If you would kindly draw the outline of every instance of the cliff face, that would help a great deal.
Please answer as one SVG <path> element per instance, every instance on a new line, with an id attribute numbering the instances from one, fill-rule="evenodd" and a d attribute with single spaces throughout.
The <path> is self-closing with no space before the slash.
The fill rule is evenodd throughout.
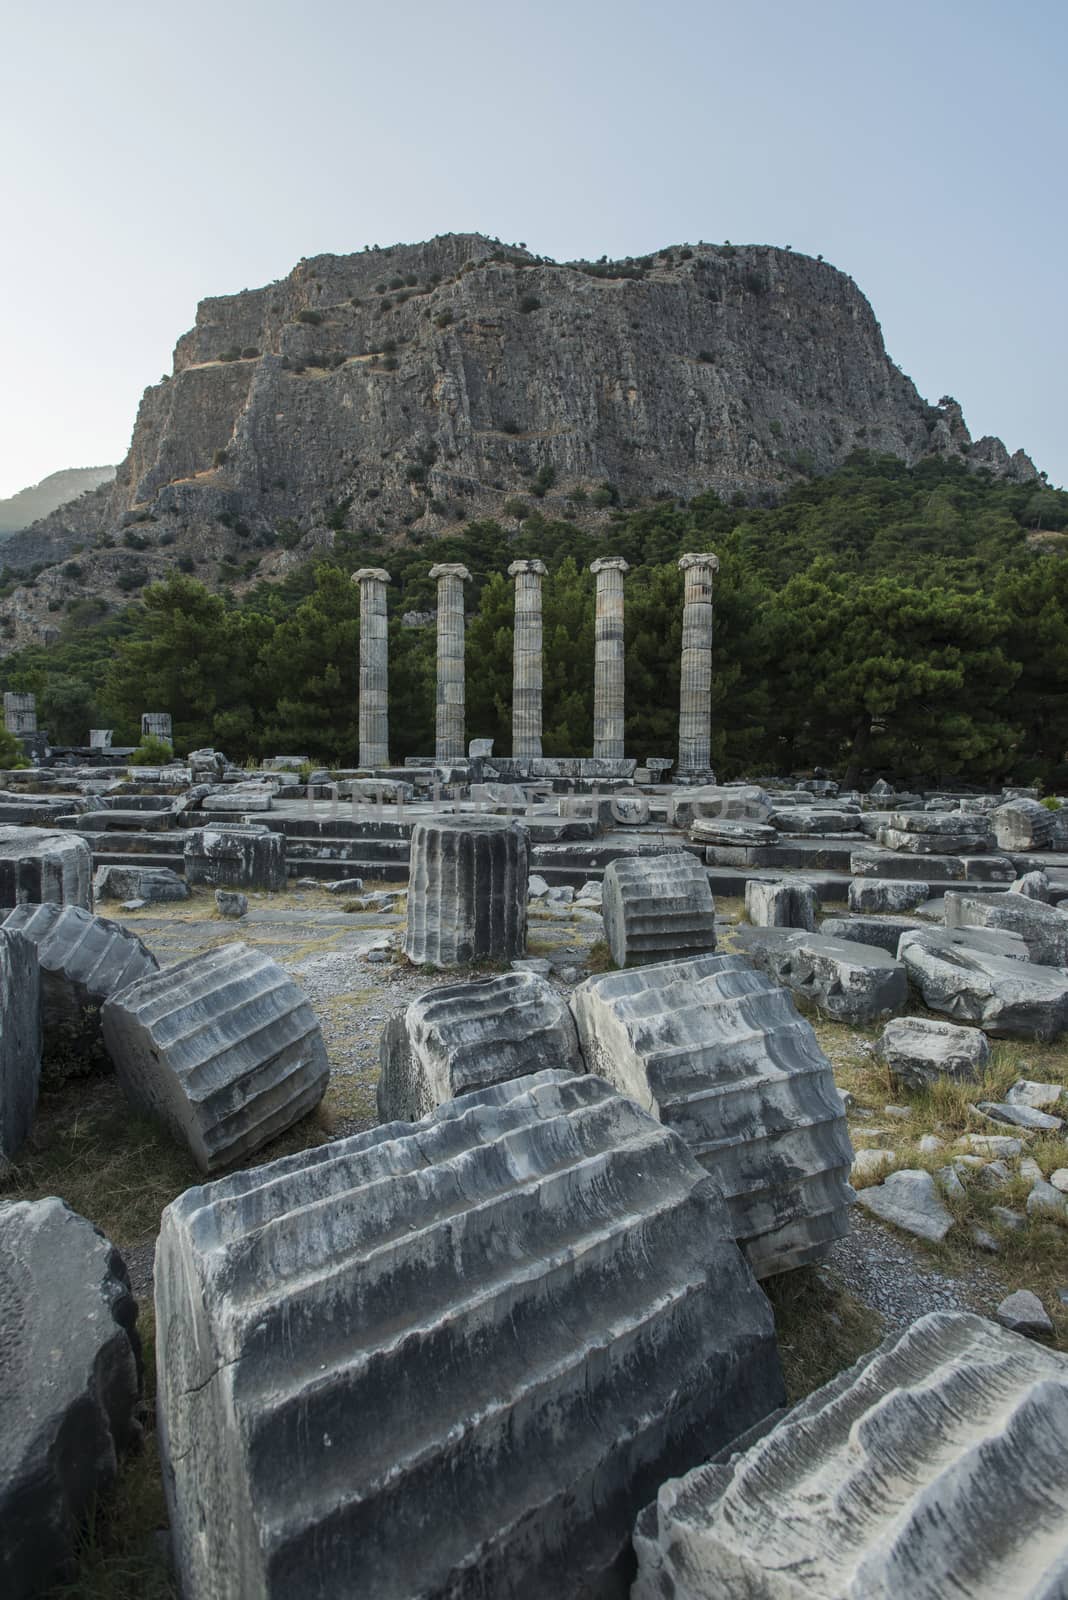
<path id="1" fill-rule="evenodd" d="M 632 263 L 554 264 L 478 236 L 450 235 L 422 244 L 303 260 L 286 279 L 268 287 L 201 302 L 195 327 L 178 341 L 171 378 L 145 391 L 127 458 L 111 487 L 94 496 L 95 535 L 122 541 L 124 528 L 137 527 L 147 547 L 137 560 L 150 577 L 169 567 L 180 549 L 204 561 L 247 558 L 250 538 L 266 550 L 255 576 L 273 576 L 339 529 L 432 533 L 471 516 L 500 515 L 506 498 L 539 492 L 547 516 L 581 505 L 592 516 L 607 484 L 623 499 L 660 494 L 687 497 L 706 489 L 753 498 L 781 493 L 803 472 L 828 470 L 860 446 L 915 460 L 928 452 L 960 456 L 1015 478 L 1035 475 L 1023 452 L 1011 458 L 997 439 L 972 445 L 955 402 L 931 408 L 888 357 L 872 310 L 851 279 L 825 263 L 770 247 L 684 246 Z M 0 650 L 24 641 L 33 616 L 56 597 L 47 573 L 34 593 L 19 591 L 16 626 L 0 636 Z M 38 526 L 53 561 L 86 539 L 87 528 L 66 531 L 62 513 Z M 112 570 L 125 559 L 116 551 L 90 592 L 108 596 Z M 289 550 L 273 548 L 281 524 Z"/>

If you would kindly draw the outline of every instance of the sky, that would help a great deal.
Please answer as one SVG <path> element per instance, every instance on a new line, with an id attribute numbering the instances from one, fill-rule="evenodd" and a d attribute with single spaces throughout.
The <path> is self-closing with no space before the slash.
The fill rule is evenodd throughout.
<path id="1" fill-rule="evenodd" d="M 544 0 L 536 5 L 468 0 L 365 4 L 363 0 L 160 5 L 111 0 L 31 6 L 0 2 L 0 497 L 62 468 L 118 462 L 126 452 L 142 389 L 170 369 L 174 342 L 193 323 L 197 300 L 282 278 L 301 257 L 475 230 L 559 259 L 632 256 L 684 241 L 787 244 L 847 271 L 872 303 L 891 355 L 929 400 L 955 395 L 974 437 L 990 432 L 1029 452 L 1054 485 L 1068 482 L 1063 388 L 1068 368 L 1068 204 L 1068 7 L 1063 0 L 1019 0 L 1014 8 L 981 0 L 663 0 Z"/>

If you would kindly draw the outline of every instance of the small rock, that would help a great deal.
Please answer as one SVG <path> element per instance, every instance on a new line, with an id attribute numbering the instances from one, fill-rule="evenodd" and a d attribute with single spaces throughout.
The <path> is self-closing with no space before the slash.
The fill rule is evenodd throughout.
<path id="1" fill-rule="evenodd" d="M 978 1248 L 993 1255 L 999 1253 L 1000 1247 L 992 1235 L 984 1229 L 978 1226 L 974 1226 L 971 1231 L 971 1238 L 974 1245 Z"/>
<path id="2" fill-rule="evenodd" d="M 357 876 L 338 880 L 325 881 L 321 883 L 322 890 L 331 894 L 357 894 L 362 892 L 364 885 L 363 880 Z"/>
<path id="3" fill-rule="evenodd" d="M 857 1201 L 869 1211 L 909 1233 L 933 1242 L 940 1242 L 953 1227 L 953 1218 L 940 1197 L 934 1179 L 925 1171 L 911 1169 L 893 1173 L 881 1184 L 858 1191 Z"/>
<path id="4" fill-rule="evenodd" d="M 1068 1287 L 1060 1287 L 1056 1292 L 1059 1303 L 1064 1307 L 1068 1307 Z"/>
<path id="5" fill-rule="evenodd" d="M 981 1169 L 986 1164 L 982 1157 L 970 1155 L 959 1155 L 953 1157 L 952 1164 L 955 1171 Z"/>
<path id="6" fill-rule="evenodd" d="M 1011 1170 L 1003 1160 L 994 1160 L 984 1166 L 980 1173 L 980 1180 L 989 1187 L 999 1187 L 1010 1181 L 1012 1175 Z"/>
<path id="7" fill-rule="evenodd" d="M 935 1135 L 925 1135 L 920 1139 L 918 1147 L 921 1152 L 925 1154 L 933 1154 L 944 1148 L 945 1141 Z"/>
<path id="8" fill-rule="evenodd" d="M 382 964 L 390 961 L 391 957 L 391 951 L 387 948 L 380 947 L 376 946 L 365 952 L 364 959 L 371 964 Z"/>
<path id="9" fill-rule="evenodd" d="M 978 1111 L 995 1121 L 1001 1122 L 1031 1130 L 1055 1132 L 1063 1127 L 1063 1119 L 1024 1104 L 980 1102 L 977 1107 Z"/>
<path id="10" fill-rule="evenodd" d="M 541 899 L 549 894 L 549 884 L 544 878 L 537 874 L 531 874 L 528 881 L 528 899 Z"/>
<path id="11" fill-rule="evenodd" d="M 851 1171 L 851 1179 L 862 1180 L 882 1175 L 896 1166 L 896 1156 L 893 1150 L 885 1148 L 866 1148 L 856 1152 Z"/>
<path id="12" fill-rule="evenodd" d="M 991 1210 L 992 1217 L 1003 1227 L 1012 1231 L 1020 1231 L 1026 1227 L 1026 1219 L 1022 1214 L 1004 1206 L 994 1206 Z"/>
<path id="13" fill-rule="evenodd" d="M 938 1178 L 943 1191 L 948 1197 L 959 1198 L 966 1194 L 966 1190 L 955 1167 L 951 1165 L 940 1169 Z"/>
<path id="14" fill-rule="evenodd" d="M 241 919 L 248 913 L 249 904 L 247 896 L 239 892 L 219 888 L 215 890 L 215 902 L 217 910 L 221 916 L 231 919 Z"/>
<path id="15" fill-rule="evenodd" d="M 963 1136 L 958 1142 L 966 1147 L 970 1152 L 992 1158 L 1012 1159 L 1021 1155 L 1023 1148 L 1022 1142 L 1018 1139 L 993 1135 L 981 1135 L 974 1134 Z"/>
<path id="16" fill-rule="evenodd" d="M 576 897 L 579 902 L 600 906 L 603 898 L 603 884 L 598 880 L 590 880 L 581 886 Z"/>
<path id="17" fill-rule="evenodd" d="M 910 1118 L 911 1112 L 909 1108 L 896 1105 L 885 1105 L 883 1108 L 883 1114 L 901 1120 L 906 1120 Z"/>
<path id="18" fill-rule="evenodd" d="M 149 903 L 143 899 L 134 899 L 121 903 L 120 910 L 127 912 L 134 912 L 142 909 Z"/>
<path id="19" fill-rule="evenodd" d="M 847 1111 L 853 1110 L 855 1104 L 855 1098 L 851 1092 L 839 1089 L 839 1094 L 843 1107 Z"/>
<path id="20" fill-rule="evenodd" d="M 1053 1325 L 1037 1296 L 1030 1291 L 1022 1290 L 1009 1295 L 997 1308 L 994 1319 L 1009 1330 L 1031 1337 L 1053 1334 Z"/>
<path id="21" fill-rule="evenodd" d="M 1068 1218 L 1068 1197 L 1052 1185 L 1041 1180 L 1033 1186 L 1027 1199 L 1026 1208 L 1029 1215 L 1061 1217 Z"/>
<path id="22" fill-rule="evenodd" d="M 514 960 L 510 963 L 511 970 L 529 972 L 542 977 L 548 977 L 552 970 L 551 962 L 542 958 L 525 958 Z"/>
<path id="23" fill-rule="evenodd" d="M 304 877 L 296 879 L 295 887 L 298 889 L 310 890 L 317 890 L 320 886 L 320 880 L 314 878 Z"/>
<path id="24" fill-rule="evenodd" d="M 571 885 L 557 885 L 549 888 L 546 898 L 551 905 L 569 905 L 573 903 L 576 893 Z"/>
<path id="25" fill-rule="evenodd" d="M 561 969 L 558 974 L 559 979 L 563 982 L 569 984 L 575 984 L 579 982 L 581 977 L 580 969 L 573 966 L 568 966 Z"/>
<path id="26" fill-rule="evenodd" d="M 1048 1110 L 1060 1101 L 1063 1091 L 1061 1085 L 1020 1079 L 1006 1093 L 1005 1102 L 1009 1104 L 1027 1106 L 1037 1110 Z"/>
<path id="27" fill-rule="evenodd" d="M 1030 1156 L 1022 1157 L 1019 1164 L 1019 1175 L 1032 1184 L 1043 1181 L 1044 1176 L 1038 1163 Z"/>
<path id="28" fill-rule="evenodd" d="M 1062 1193 L 1068 1194 L 1068 1167 L 1064 1167 L 1056 1170 L 1052 1173 L 1049 1182 L 1056 1189 Z"/>

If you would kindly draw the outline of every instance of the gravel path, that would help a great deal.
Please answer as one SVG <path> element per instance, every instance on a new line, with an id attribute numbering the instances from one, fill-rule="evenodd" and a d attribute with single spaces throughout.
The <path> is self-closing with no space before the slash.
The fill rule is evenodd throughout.
<path id="1" fill-rule="evenodd" d="M 920 1248 L 912 1246 L 908 1239 L 869 1217 L 858 1207 L 853 1207 L 850 1234 L 835 1244 L 827 1262 L 850 1292 L 882 1316 L 887 1333 L 898 1330 L 934 1309 L 972 1310 L 990 1316 L 1007 1291 L 1002 1283 L 980 1265 L 970 1266 L 967 1277 L 950 1276 L 933 1265 Z"/>

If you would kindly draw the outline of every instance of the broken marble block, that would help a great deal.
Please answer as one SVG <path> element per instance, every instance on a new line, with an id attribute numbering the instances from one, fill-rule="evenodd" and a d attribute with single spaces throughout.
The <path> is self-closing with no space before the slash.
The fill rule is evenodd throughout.
<path id="1" fill-rule="evenodd" d="M 745 888 L 745 911 L 750 923 L 759 926 L 792 928 L 815 932 L 818 903 L 814 887 L 809 883 L 796 880 L 773 881 L 761 879 L 748 879 Z"/>
<path id="2" fill-rule="evenodd" d="M 847 1233 L 852 1153 L 843 1107 L 829 1062 L 789 994 L 739 956 L 703 956 L 594 977 L 574 991 L 571 1000 L 587 1070 L 602 1075 L 682 1136 L 704 1167 L 713 1173 L 726 1196 L 735 1232 L 759 1278 L 821 1259 L 832 1242 Z"/>
<path id="3" fill-rule="evenodd" d="M 755 785 L 713 785 L 678 789 L 671 797 L 669 804 L 672 824 L 678 827 L 688 827 L 698 818 L 714 818 L 723 821 L 751 821 L 766 824 L 772 811 L 772 800 L 766 791 Z"/>
<path id="4" fill-rule="evenodd" d="M 851 912 L 862 913 L 883 913 L 898 914 L 910 911 L 927 901 L 931 896 L 929 883 L 917 880 L 868 878 L 853 878 L 850 883 L 848 893 L 848 904 Z"/>
<path id="5" fill-rule="evenodd" d="M 1033 870 L 1024 873 L 1009 886 L 1009 892 L 1046 903 L 1051 901 L 1051 882 L 1045 871 Z"/>
<path id="6" fill-rule="evenodd" d="M 488 960 L 505 962 L 522 957 L 526 951 L 529 866 L 529 834 L 519 823 L 503 817 L 485 816 L 474 819 L 441 817 L 416 823 L 412 833 L 404 951 L 412 963 L 445 968 Z"/>
<path id="7" fill-rule="evenodd" d="M 416 1125 L 394 1123 L 189 1190 L 164 1211 L 155 1267 L 161 1443 L 179 1586 L 187 1596 L 396 1600 L 623 1593 L 634 1516 L 667 1474 L 687 1469 L 782 1405 L 783 1391 L 770 1309 L 734 1244 L 721 1194 L 679 1140 L 598 1078 L 547 1072 L 461 1096 Z"/>
<path id="8" fill-rule="evenodd" d="M 93 881 L 93 893 L 96 901 L 110 900 L 123 902 L 138 900 L 148 903 L 164 903 L 184 900 L 190 898 L 190 889 L 185 880 L 169 867 L 154 867 L 103 865 L 96 870 Z"/>
<path id="9" fill-rule="evenodd" d="M 1068 966 L 1068 913 L 1053 905 L 1021 894 L 1003 894 L 984 896 L 950 892 L 945 895 L 945 916 L 947 928 L 979 928 L 1016 934 L 1024 941 L 1031 960 L 1040 965 L 1061 968 Z"/>
<path id="10" fill-rule="evenodd" d="M 877 946 L 857 943 L 791 929 L 742 927 L 733 930 L 738 945 L 755 964 L 793 992 L 835 1020 L 862 1025 L 893 1015 L 904 1007 L 908 992 L 906 972 L 900 961 Z"/>
<path id="11" fill-rule="evenodd" d="M 137 1310 L 122 1257 L 98 1230 L 55 1197 L 0 1205 L 0 1571 L 0 1588 L 5 1600 L 21 1600 L 75 1575 L 75 1551 L 87 1515 L 115 1481 L 119 1453 L 141 1435 L 135 1413 L 140 1391 L 140 1348 L 135 1329 Z"/>
<path id="12" fill-rule="evenodd" d="M 877 842 L 885 848 L 910 854 L 940 856 L 948 854 L 970 855 L 987 851 L 993 842 L 993 835 L 989 819 L 981 814 L 970 814 L 955 810 L 947 812 L 897 812 L 890 814 L 887 823 L 877 830 Z"/>
<path id="13" fill-rule="evenodd" d="M 898 951 L 911 983 L 919 992 L 925 1005 L 960 1022 L 974 1024 L 993 1036 L 1053 1040 L 1068 1028 L 1068 978 L 1053 969 L 991 951 L 990 944 L 1006 936 L 971 930 L 933 930 L 902 935 Z"/>
<path id="14" fill-rule="evenodd" d="M 176 1139 L 186 1144 L 204 1173 L 246 1158 L 316 1107 L 325 1090 L 330 1072 L 324 1042 L 312 1009 L 291 977 L 268 956 L 237 941 L 206 952 L 128 985 L 105 1002 L 101 1013 L 104 1039 L 127 1097 L 136 1108 L 160 1120 Z"/>
<path id="15" fill-rule="evenodd" d="M 34 947 L 40 970 L 40 990 L 45 1049 L 52 1069 L 62 1076 L 76 1075 L 94 1066 L 109 1065 L 101 1034 L 100 1009 L 106 999 L 129 984 L 158 971 L 158 962 L 136 935 L 120 924 L 75 907 L 49 904 L 17 906 L 5 919 L 3 927 L 23 935 Z"/>
<path id="16" fill-rule="evenodd" d="M 1050 849 L 1053 845 L 1054 813 L 1035 800 L 1019 798 L 997 807 L 990 815 L 998 847 L 1004 851 L 1019 852 Z"/>
<path id="17" fill-rule="evenodd" d="M 647 857 L 621 858 L 608 863 L 603 875 L 602 915 L 606 938 L 615 964 L 622 968 L 715 950 L 716 946 L 715 907 L 706 869 L 698 859 L 686 851 L 675 851 Z"/>
<path id="18" fill-rule="evenodd" d="M 32 944 L 12 929 L 0 924 L 0 1172 L 16 1154 L 31 1131 L 37 1103 L 41 1071 L 42 1040 L 39 967 Z M 0 1396 L 4 1390 L 0 1371 Z M 0 1296 L 0 1318 L 2 1314 L 2 1300 Z"/>
<path id="19" fill-rule="evenodd" d="M 732 847 L 768 847 L 779 843 L 780 836 L 777 829 L 753 820 L 733 820 L 715 817 L 705 817 L 697 816 L 690 827 L 689 836 L 693 842 L 705 845 Z"/>
<path id="20" fill-rule="evenodd" d="M 982 1031 L 973 1027 L 964 1027 L 934 1019 L 901 1016 L 888 1022 L 876 1046 L 876 1053 L 885 1063 L 893 1082 L 913 1091 L 923 1091 L 943 1077 L 958 1081 L 974 1081 L 981 1075 L 989 1060 L 991 1047 Z"/>
<path id="21" fill-rule="evenodd" d="M 824 917 L 818 932 L 830 939 L 873 945 L 896 957 L 901 936 L 904 932 L 922 931 L 928 924 L 919 917 L 863 915 L 849 915 L 836 917 Z"/>
<path id="22" fill-rule="evenodd" d="M 969 1313 L 935 1312 L 924 1316 L 795 1406 L 780 1422 L 728 1459 L 725 1451 L 681 1480 L 666 1483 L 638 1521 L 634 1540 L 639 1569 L 631 1600 L 800 1600 L 803 1595 L 826 1600 L 943 1600 L 951 1594 L 979 1600 L 1032 1600 L 1063 1595 L 1068 1552 L 1063 1485 L 1063 1443 L 1068 1423 L 1068 1359 Z"/>
<path id="23" fill-rule="evenodd" d="M 380 1120 L 416 1121 L 447 1100 L 490 1085 L 553 1068 L 575 1073 L 584 1072 L 574 1022 L 567 1004 L 543 977 L 522 969 L 479 981 L 436 987 L 417 997 L 406 1010 L 391 1017 L 382 1032 L 377 1100 Z"/>
<path id="24" fill-rule="evenodd" d="M 190 884 L 271 892 L 280 892 L 286 885 L 285 836 L 258 824 L 221 824 L 216 827 L 192 830 L 185 836 L 184 853 L 186 881 Z"/>
<path id="25" fill-rule="evenodd" d="M 27 827 L 0 827 L 0 908 L 9 908 L 27 903 L 69 904 L 91 909 L 92 856 L 87 840 L 74 833 Z"/>

